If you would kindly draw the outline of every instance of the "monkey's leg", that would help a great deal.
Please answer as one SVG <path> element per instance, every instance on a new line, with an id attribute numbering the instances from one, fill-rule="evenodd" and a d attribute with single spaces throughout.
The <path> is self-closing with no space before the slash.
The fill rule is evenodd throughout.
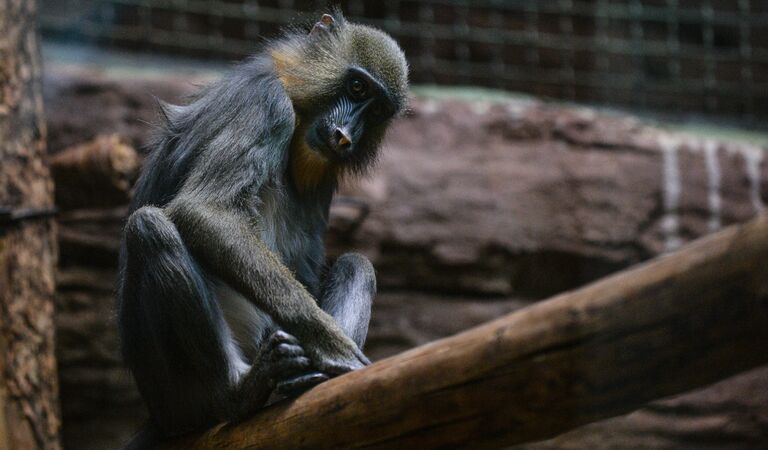
<path id="1" fill-rule="evenodd" d="M 242 360 L 223 317 L 223 313 L 203 272 L 188 252 L 175 227 L 160 209 L 145 206 L 132 214 L 126 226 L 126 262 L 120 302 L 120 328 L 124 357 L 148 406 L 152 423 L 163 435 L 171 435 L 206 426 L 229 418 L 234 410 L 231 387 L 248 367 Z M 269 391 L 262 394 L 265 402 Z"/>
<path id="2" fill-rule="evenodd" d="M 374 267 L 367 258 L 359 254 L 353 253 L 348 253 L 339 257 L 331 268 L 324 282 L 324 286 L 320 300 L 320 307 L 332 316 L 343 330 L 356 344 L 362 350 L 367 336 L 371 312 L 371 306 L 376 293 L 376 281 Z"/>
<path id="3" fill-rule="evenodd" d="M 332 316 L 346 335 L 352 339 L 361 350 L 366 340 L 370 320 L 371 306 L 376 293 L 376 281 L 374 268 L 368 259 L 361 255 L 350 253 L 340 256 L 330 270 L 324 282 L 322 293 L 319 303 L 321 308 Z M 287 396 L 295 396 L 328 379 L 322 372 L 309 372 L 292 379 L 288 379 L 277 384 L 277 392 Z"/>

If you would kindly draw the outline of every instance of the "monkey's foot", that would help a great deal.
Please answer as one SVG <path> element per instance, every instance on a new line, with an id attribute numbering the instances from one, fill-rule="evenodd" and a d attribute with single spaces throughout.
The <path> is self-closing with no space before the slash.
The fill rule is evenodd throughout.
<path id="1" fill-rule="evenodd" d="M 320 372 L 311 372 L 292 379 L 283 381 L 278 383 L 275 391 L 280 395 L 290 398 L 296 397 L 317 385 L 328 380 L 329 376 Z"/>
<path id="2" fill-rule="evenodd" d="M 266 363 L 270 365 L 270 380 L 277 394 L 287 397 L 295 397 L 309 389 L 329 379 L 329 376 L 313 368 L 311 361 L 305 355 L 303 348 L 295 337 L 279 329 L 270 336 L 267 345 Z"/>

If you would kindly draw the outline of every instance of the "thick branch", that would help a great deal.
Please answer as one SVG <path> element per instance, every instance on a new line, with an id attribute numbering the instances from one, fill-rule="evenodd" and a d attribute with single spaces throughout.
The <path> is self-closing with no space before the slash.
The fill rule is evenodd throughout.
<path id="1" fill-rule="evenodd" d="M 413 350 L 320 385 L 294 401 L 274 405 L 244 423 L 220 426 L 176 443 L 168 448 L 267 449 L 372 447 L 377 448 L 472 448 L 495 447 L 551 437 L 577 426 L 630 411 L 651 400 L 696 388 L 768 361 L 768 233 L 768 216 L 745 225 L 731 228 L 694 243 L 680 251 L 454 336 Z"/>

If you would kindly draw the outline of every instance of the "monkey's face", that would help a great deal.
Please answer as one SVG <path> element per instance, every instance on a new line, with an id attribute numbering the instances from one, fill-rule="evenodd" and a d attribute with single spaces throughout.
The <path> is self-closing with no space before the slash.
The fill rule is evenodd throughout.
<path id="1" fill-rule="evenodd" d="M 291 143 L 292 170 L 295 181 L 304 189 L 347 172 L 361 174 L 371 167 L 386 129 L 394 116 L 402 111 L 407 102 L 408 66 L 402 51 L 393 39 L 381 31 L 367 26 L 347 23 L 337 11 L 337 18 L 325 13 L 308 34 L 294 33 L 275 43 L 270 52 L 275 72 L 293 105 L 298 124 Z"/>
<path id="2" fill-rule="evenodd" d="M 363 68 L 353 66 L 348 68 L 339 85 L 334 96 L 328 101 L 312 119 L 305 136 L 305 142 L 310 148 L 338 166 L 343 166 L 355 170 L 363 170 L 374 159 L 376 152 L 387 126 L 398 110 L 396 101 L 383 83 Z"/>

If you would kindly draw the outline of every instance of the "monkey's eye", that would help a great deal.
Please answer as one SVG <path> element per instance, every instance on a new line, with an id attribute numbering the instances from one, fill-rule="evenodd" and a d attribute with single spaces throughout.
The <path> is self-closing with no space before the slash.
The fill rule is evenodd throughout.
<path id="1" fill-rule="evenodd" d="M 362 100 L 367 96 L 368 90 L 368 83 L 364 79 L 357 77 L 352 77 L 348 83 L 348 89 L 353 98 L 357 100 Z"/>

